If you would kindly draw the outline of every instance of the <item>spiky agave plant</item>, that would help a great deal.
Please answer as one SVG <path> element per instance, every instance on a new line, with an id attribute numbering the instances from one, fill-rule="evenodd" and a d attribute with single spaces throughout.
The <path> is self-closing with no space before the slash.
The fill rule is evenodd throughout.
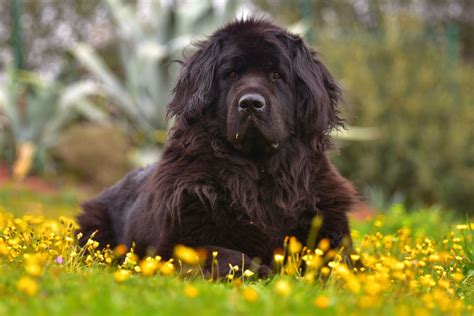
<path id="1" fill-rule="evenodd" d="M 177 4 L 177 1 L 162 1 L 158 0 L 138 1 L 137 6 L 122 0 L 106 0 L 117 30 L 121 77 L 109 68 L 103 58 L 90 46 L 86 44 L 81 44 L 75 47 L 72 52 L 77 59 L 99 83 L 102 91 L 111 101 L 111 105 L 117 108 L 126 120 L 127 126 L 136 134 L 140 135 L 143 140 L 141 145 L 161 143 L 165 131 L 169 128 L 169 123 L 166 118 L 165 108 L 169 100 L 170 91 L 176 75 L 176 67 L 171 67 L 171 60 L 181 58 L 181 53 L 191 42 L 196 35 L 208 34 L 228 20 L 232 18 L 241 1 L 224 1 L 218 8 L 215 1 L 194 1 Z"/>
<path id="2" fill-rule="evenodd" d="M 108 116 L 90 101 L 90 97 L 99 93 L 97 85 L 91 81 L 79 81 L 67 85 L 57 78 L 48 81 L 42 80 L 38 74 L 32 72 L 20 71 L 9 65 L 5 74 L 3 82 L 0 86 L 0 135 L 3 155 L 9 155 L 9 157 L 1 157 L 13 163 L 14 178 L 21 179 L 27 175 L 35 158 L 44 158 L 46 150 L 55 145 L 62 129 L 68 123 L 80 116 L 85 117 L 90 120 L 104 122 Z"/>

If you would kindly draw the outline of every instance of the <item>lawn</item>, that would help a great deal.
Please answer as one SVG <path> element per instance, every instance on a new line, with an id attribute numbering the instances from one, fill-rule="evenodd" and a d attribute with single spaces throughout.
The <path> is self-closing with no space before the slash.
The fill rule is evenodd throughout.
<path id="1" fill-rule="evenodd" d="M 167 315 L 187 314 L 192 315 L 278 315 L 283 314 L 352 315 L 435 315 L 439 314 L 470 315 L 474 314 L 474 222 L 459 218 L 449 212 L 434 208 L 408 212 L 401 205 L 396 205 L 368 220 L 352 220 L 353 236 L 357 252 L 351 259 L 363 261 L 364 267 L 358 271 L 341 263 L 339 254 L 325 251 L 325 243 L 320 243 L 315 251 L 306 251 L 297 240 L 289 239 L 286 247 L 289 258 L 285 265 L 277 264 L 275 277 L 265 280 L 258 280 L 248 271 L 215 283 L 201 277 L 194 249 L 182 248 L 177 252 L 174 264 L 155 257 L 140 261 L 130 252 L 121 267 L 113 259 L 124 251 L 121 247 L 106 251 L 95 251 L 97 245 L 92 241 L 88 244 L 89 252 L 77 247 L 73 233 L 75 225 L 72 219 L 77 210 L 78 200 L 72 193 L 40 194 L 5 185 L 0 188 L 0 315 L 60 314 L 65 315 L 91 314 L 105 315 L 114 313 L 140 315 L 158 314 Z M 302 261 L 309 267 L 306 275 L 300 275 L 298 268 Z M 282 257 L 277 256 L 276 261 L 281 263 Z"/>

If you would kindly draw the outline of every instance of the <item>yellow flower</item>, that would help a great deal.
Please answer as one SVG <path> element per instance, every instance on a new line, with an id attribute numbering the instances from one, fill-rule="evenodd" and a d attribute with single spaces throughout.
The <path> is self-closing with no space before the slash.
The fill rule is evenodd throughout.
<path id="1" fill-rule="evenodd" d="M 122 256 L 126 254 L 128 249 L 127 248 L 124 244 L 119 244 L 114 248 L 114 252 L 116 256 Z"/>
<path id="2" fill-rule="evenodd" d="M 328 250 L 330 247 L 330 243 L 329 239 L 325 238 L 320 240 L 318 245 L 318 249 L 322 250 L 323 252 Z"/>
<path id="3" fill-rule="evenodd" d="M 238 265 L 232 266 L 229 262 L 228 266 L 229 264 L 230 271 L 234 271 L 235 272 L 239 271 L 239 267 Z"/>
<path id="4" fill-rule="evenodd" d="M 373 296 L 378 295 L 383 289 L 381 285 L 382 284 L 380 284 L 371 278 L 371 281 L 366 284 L 365 287 L 365 292 L 370 295 Z"/>
<path id="5" fill-rule="evenodd" d="M 425 275 L 420 277 L 420 281 L 423 286 L 428 287 L 432 287 L 436 285 L 436 283 L 433 279 L 431 275 L 427 274 Z"/>
<path id="6" fill-rule="evenodd" d="M 319 308 L 323 309 L 328 307 L 330 305 L 330 301 L 328 297 L 323 295 L 319 295 L 321 296 L 316 297 L 314 301 L 314 305 L 318 308 Z"/>
<path id="7" fill-rule="evenodd" d="M 78 233 L 76 236 L 77 240 L 79 240 L 83 237 L 83 233 Z"/>
<path id="8" fill-rule="evenodd" d="M 87 265 L 92 265 L 93 261 L 93 259 L 91 255 L 89 255 L 86 257 L 86 261 L 85 261 Z"/>
<path id="9" fill-rule="evenodd" d="M 115 272 L 114 273 L 114 277 L 116 281 L 120 283 L 125 281 L 126 280 L 130 277 L 131 273 L 129 270 L 128 270 L 121 269 Z"/>
<path id="10" fill-rule="evenodd" d="M 195 265 L 199 263 L 199 257 L 197 251 L 192 248 L 184 246 L 185 245 L 177 245 L 174 249 L 174 251 L 175 257 L 179 259 L 185 263 L 191 265 Z"/>
<path id="11" fill-rule="evenodd" d="M 174 270 L 174 266 L 171 260 L 165 263 L 164 263 L 160 270 L 160 273 L 164 275 L 169 275 L 173 274 Z"/>
<path id="12" fill-rule="evenodd" d="M 465 230 L 469 228 L 470 227 L 466 224 L 460 224 L 456 226 L 456 229 L 461 230 Z"/>
<path id="13" fill-rule="evenodd" d="M 9 251 L 6 244 L 5 243 L 1 238 L 0 240 L 0 255 L 6 255 L 10 252 Z"/>
<path id="14" fill-rule="evenodd" d="M 331 269 L 327 267 L 322 267 L 321 269 L 321 273 L 325 276 L 329 275 L 329 274 L 331 271 Z"/>
<path id="15" fill-rule="evenodd" d="M 43 272 L 43 265 L 46 259 L 45 255 L 41 254 L 37 253 L 39 254 L 24 254 L 24 266 L 27 273 L 33 276 L 40 276 Z"/>
<path id="16" fill-rule="evenodd" d="M 234 279 L 232 283 L 234 286 L 238 288 L 242 286 L 243 282 L 242 279 L 238 278 L 240 279 Z"/>
<path id="17" fill-rule="evenodd" d="M 294 237 L 292 235 L 289 240 L 288 248 L 290 252 L 291 253 L 295 254 L 300 252 L 302 248 L 302 244 Z"/>
<path id="18" fill-rule="evenodd" d="M 299 267 L 299 263 L 294 260 L 293 257 L 288 257 L 288 260 L 284 268 L 284 272 L 289 275 L 295 275 L 298 271 Z"/>
<path id="19" fill-rule="evenodd" d="M 317 269 L 322 266 L 323 262 L 323 260 L 320 256 L 306 255 L 301 258 L 306 262 L 307 266 L 312 268 Z"/>
<path id="20" fill-rule="evenodd" d="M 402 262 L 394 262 L 392 265 L 392 269 L 398 271 L 403 270 L 405 268 L 405 264 Z"/>
<path id="21" fill-rule="evenodd" d="M 313 272 L 306 272 L 303 278 L 303 279 L 306 283 L 310 284 L 314 281 L 315 277 L 315 273 Z"/>
<path id="22" fill-rule="evenodd" d="M 428 261 L 431 262 L 439 262 L 440 260 L 440 256 L 437 254 L 433 254 L 429 256 Z"/>
<path id="23" fill-rule="evenodd" d="M 353 262 L 355 262 L 359 260 L 360 259 L 360 255 L 355 254 L 351 254 L 350 257 Z"/>
<path id="24" fill-rule="evenodd" d="M 140 270 L 143 275 L 148 276 L 155 274 L 158 268 L 158 262 L 154 259 L 150 257 L 145 258 L 147 259 L 141 261 L 140 264 Z"/>
<path id="25" fill-rule="evenodd" d="M 275 254 L 274 257 L 274 261 L 279 264 L 281 264 L 284 260 L 284 255 L 280 254 Z"/>
<path id="26" fill-rule="evenodd" d="M 285 280 L 279 280 L 275 283 L 274 288 L 275 292 L 279 295 L 285 297 L 290 295 L 291 293 L 291 286 L 289 282 Z"/>
<path id="27" fill-rule="evenodd" d="M 454 273 L 452 276 L 452 279 L 457 282 L 461 282 L 464 278 L 464 275 L 462 273 L 456 272 L 458 273 Z"/>
<path id="28" fill-rule="evenodd" d="M 423 316 L 427 316 L 432 315 L 432 312 L 429 310 L 425 308 L 419 307 L 414 309 L 414 315 Z"/>
<path id="29" fill-rule="evenodd" d="M 443 288 L 448 289 L 450 288 L 450 284 L 449 281 L 443 279 L 439 279 L 441 280 L 438 280 L 438 285 Z"/>
<path id="30" fill-rule="evenodd" d="M 250 302 L 254 302 L 258 300 L 258 294 L 256 290 L 254 288 L 250 287 L 246 287 L 243 291 L 243 296 L 245 300 Z"/>
<path id="31" fill-rule="evenodd" d="M 193 298 L 197 297 L 199 294 L 199 292 L 197 288 L 191 285 L 187 285 L 184 289 L 184 294 L 186 297 Z"/>
<path id="32" fill-rule="evenodd" d="M 124 265 L 128 266 L 132 266 L 132 267 L 136 265 L 139 260 L 138 256 L 132 252 L 128 252 L 126 255 L 124 263 Z M 133 251 L 132 249 L 131 251 Z"/>
<path id="33" fill-rule="evenodd" d="M 243 274 L 245 277 L 250 277 L 254 275 L 255 273 L 248 269 L 246 269 Z"/>
<path id="34" fill-rule="evenodd" d="M 33 279 L 29 277 L 22 277 L 17 283 L 17 289 L 26 294 L 30 296 L 34 296 L 38 291 L 38 286 L 37 282 Z"/>

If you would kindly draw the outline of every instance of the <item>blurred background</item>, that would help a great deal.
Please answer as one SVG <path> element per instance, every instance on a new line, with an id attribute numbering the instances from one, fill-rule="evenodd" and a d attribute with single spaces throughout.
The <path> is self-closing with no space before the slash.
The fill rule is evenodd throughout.
<path id="1" fill-rule="evenodd" d="M 232 0 L 196 1 L 176 0 L 0 0 L 0 202 L 13 198 L 20 202 L 35 194 L 41 199 L 61 199 L 54 205 L 73 204 L 113 183 L 131 169 L 157 160 L 171 124 L 165 117 L 165 109 L 179 66 L 171 61 L 192 53 L 192 40 L 201 39 L 232 19 L 251 15 L 268 16 L 281 25 L 304 36 L 310 45 L 320 51 L 329 68 L 345 89 L 347 104 L 344 110 L 349 130 L 334 135 L 339 149 L 330 155 L 342 173 L 357 185 L 367 201 L 359 211 L 370 216 L 371 210 L 383 210 L 394 204 L 402 205 L 408 210 L 427 206 L 452 210 L 461 218 L 474 214 L 474 0 L 262 0 L 246 1 Z"/>

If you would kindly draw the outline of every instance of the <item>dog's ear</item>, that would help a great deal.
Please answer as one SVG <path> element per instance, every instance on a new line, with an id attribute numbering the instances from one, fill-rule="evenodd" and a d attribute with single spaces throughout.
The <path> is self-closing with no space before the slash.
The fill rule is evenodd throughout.
<path id="1" fill-rule="evenodd" d="M 220 49 L 220 41 L 211 37 L 209 40 L 201 42 L 197 44 L 198 50 L 190 57 L 184 61 L 173 91 L 173 97 L 168 107 L 168 116 L 176 118 L 178 122 L 187 123 L 201 115 L 204 109 L 213 99 L 213 87 L 216 64 Z"/>
<path id="2" fill-rule="evenodd" d="M 341 100 L 342 96 L 342 91 L 339 85 L 322 62 L 317 57 L 316 52 L 309 48 L 300 37 L 295 37 L 293 44 L 294 53 L 293 64 L 293 71 L 295 75 L 295 84 L 297 105 L 296 106 L 296 120 L 301 127 L 300 134 L 312 142 L 322 143 L 326 138 L 328 134 L 331 130 L 343 127 L 343 120 L 338 109 L 338 104 Z"/>

